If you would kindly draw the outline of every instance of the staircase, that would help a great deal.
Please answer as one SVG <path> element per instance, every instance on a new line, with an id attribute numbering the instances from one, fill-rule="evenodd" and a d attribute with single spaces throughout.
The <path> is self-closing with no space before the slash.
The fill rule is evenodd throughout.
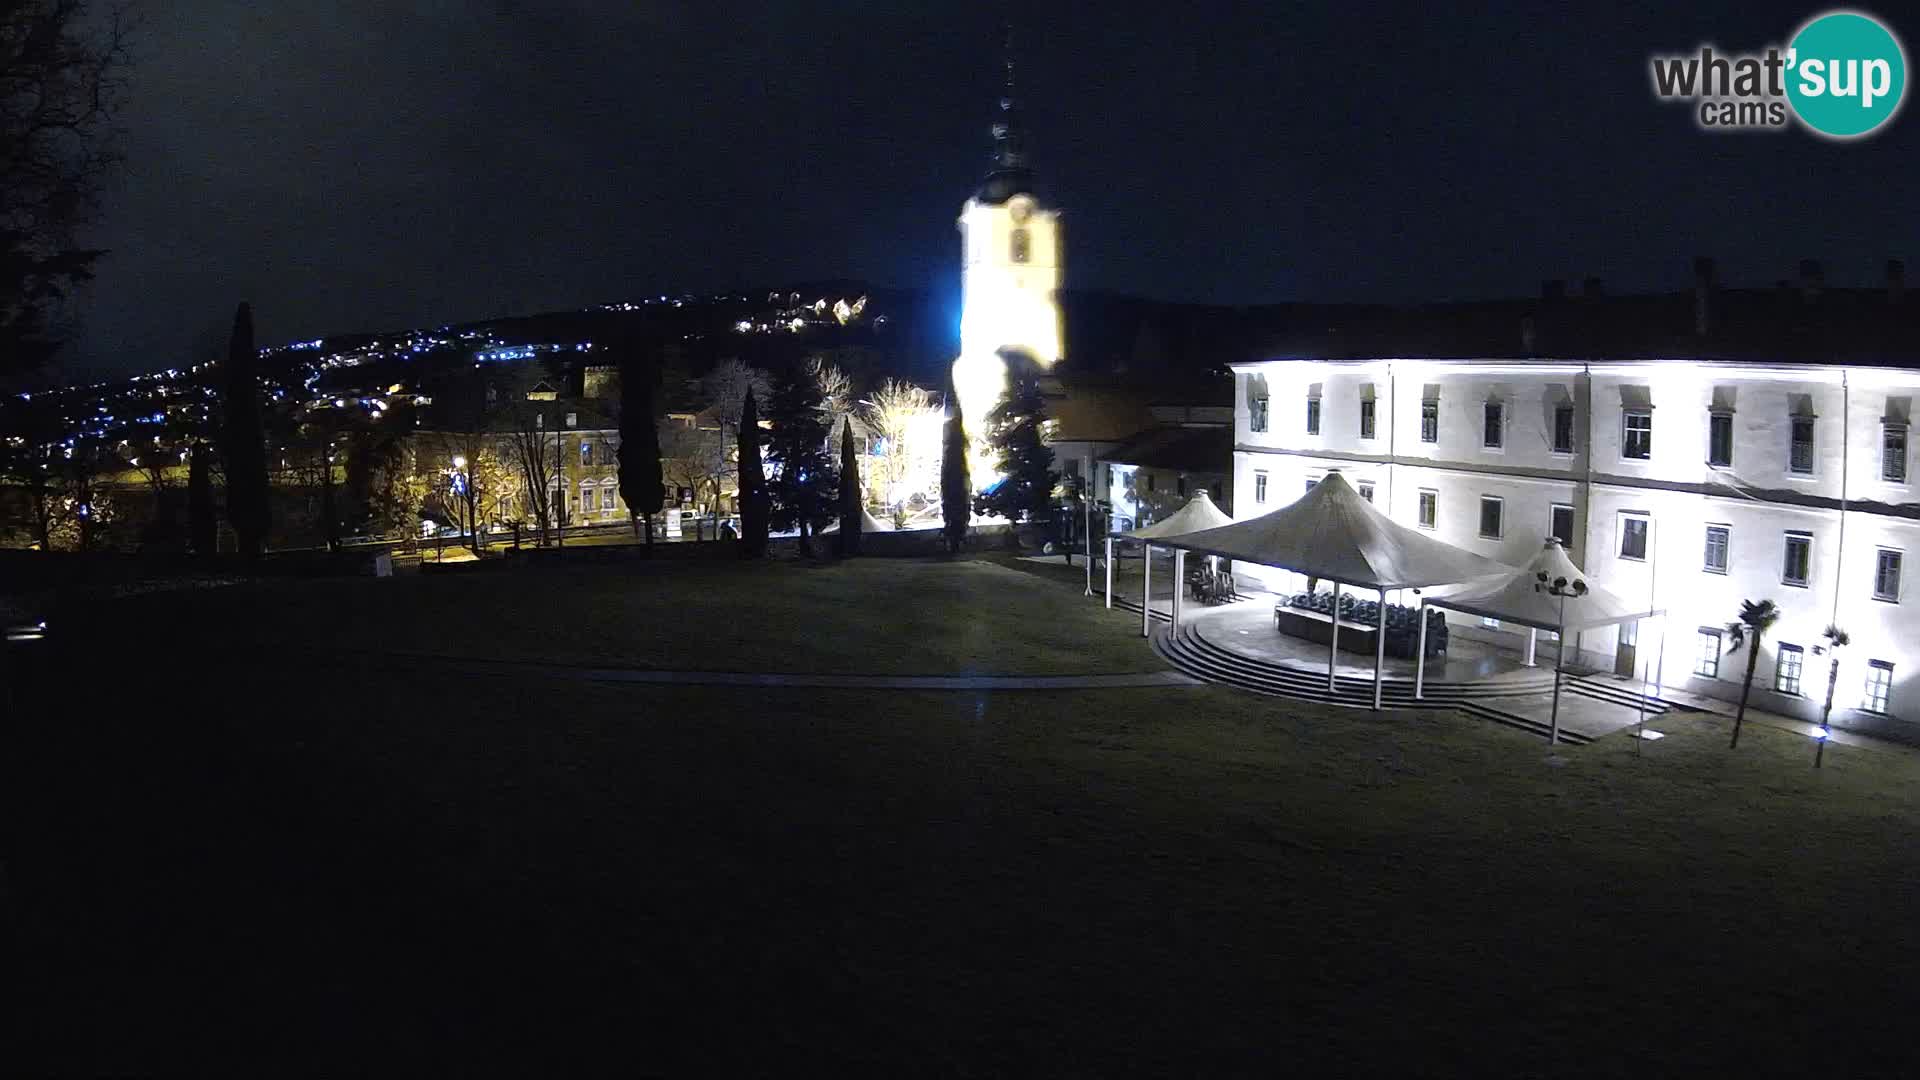
<path id="1" fill-rule="evenodd" d="M 1372 708 L 1372 679 L 1341 678 L 1330 693 L 1325 674 L 1260 663 L 1209 642 L 1188 623 L 1175 633 L 1161 627 L 1151 638 L 1152 647 L 1175 668 L 1203 680 L 1230 685 L 1256 693 L 1320 702 L 1356 708 Z M 1382 683 L 1382 709 L 1451 709 L 1545 737 L 1550 734 L 1549 724 L 1499 709 L 1494 703 L 1503 698 L 1526 697 L 1552 691 L 1552 672 L 1544 670 L 1538 677 L 1489 683 L 1450 684 L 1428 683 L 1423 699 L 1414 699 L 1412 681 L 1388 678 Z M 1561 742 L 1576 746 L 1590 743 L 1592 738 L 1562 729 Z M 1589 696 L 1618 701 L 1616 688 L 1588 686 Z M 1563 693 L 1574 690 L 1577 680 L 1567 678 L 1562 685 Z M 1630 696 L 1627 705 L 1638 699 Z"/>

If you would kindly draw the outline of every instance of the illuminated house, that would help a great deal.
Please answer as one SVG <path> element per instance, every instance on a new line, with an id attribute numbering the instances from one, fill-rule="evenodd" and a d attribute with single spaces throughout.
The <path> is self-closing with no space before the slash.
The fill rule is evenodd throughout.
<path id="1" fill-rule="evenodd" d="M 1043 370 L 1050 369 L 1063 353 L 1058 300 L 1062 268 L 1058 212 L 1045 207 L 1036 199 L 1015 106 L 1012 65 L 1009 59 L 1005 96 L 1000 100 L 1001 118 L 994 125 L 994 167 L 963 208 L 958 224 L 963 237 L 963 310 L 961 322 L 961 353 L 951 371 L 969 430 L 980 433 L 986 414 L 1005 393 L 1007 371 L 1006 353 L 1020 353 Z"/>
<path id="2" fill-rule="evenodd" d="M 1425 358 L 1410 350 L 1350 359 L 1285 359 L 1235 364 L 1234 516 L 1249 518 L 1286 505 L 1333 468 L 1395 519 L 1468 550 L 1518 567 L 1552 534 L 1594 580 L 1623 597 L 1647 597 L 1668 619 L 1595 632 L 1567 644 L 1585 663 L 1626 673 L 1642 660 L 1665 685 L 1737 699 L 1747 658 L 1727 652 L 1723 630 L 1745 600 L 1772 599 L 1784 614 L 1765 639 L 1754 682 L 1755 706 L 1817 721 L 1829 682 L 1822 630 L 1832 622 L 1851 633 L 1834 688 L 1834 722 L 1913 737 L 1920 715 L 1920 568 L 1920 517 L 1910 427 L 1920 395 L 1920 371 L 1870 361 L 1912 346 L 1913 313 L 1897 262 L 1889 266 L 1888 288 L 1833 296 L 1804 274 L 1801 287 L 1724 294 L 1712 287 L 1708 262 L 1693 300 L 1693 334 L 1681 330 L 1634 358 L 1564 360 L 1519 356 Z M 1521 318 L 1521 353 L 1533 352 L 1554 316 L 1614 325 L 1599 299 L 1584 308 L 1551 290 Z M 1689 306 L 1685 294 L 1639 299 L 1631 333 L 1669 324 Z M 1746 310 L 1748 345 L 1715 326 L 1721 306 Z M 1305 587 L 1295 574 L 1249 566 L 1237 570 L 1287 592 Z M 1502 634 L 1501 627 L 1450 615 L 1462 635 Z M 1707 358 L 1713 352 L 1780 356 L 1775 362 Z M 1846 362 L 1813 362 L 1823 352 Z"/>

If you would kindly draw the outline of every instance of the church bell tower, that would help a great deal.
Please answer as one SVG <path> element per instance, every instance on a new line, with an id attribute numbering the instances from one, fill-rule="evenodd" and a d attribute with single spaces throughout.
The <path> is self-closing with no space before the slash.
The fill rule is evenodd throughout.
<path id="1" fill-rule="evenodd" d="M 992 169 L 964 205 L 958 222 L 963 241 L 963 302 L 960 355 L 953 367 L 954 381 L 969 432 L 983 432 L 985 415 L 1006 393 L 1008 352 L 1023 354 L 1043 370 L 1051 367 L 1063 353 L 1057 294 L 1063 276 L 1058 213 L 1036 199 L 1015 97 L 1014 69 L 1010 46 L 1005 59 L 1005 84 L 993 133 Z"/>

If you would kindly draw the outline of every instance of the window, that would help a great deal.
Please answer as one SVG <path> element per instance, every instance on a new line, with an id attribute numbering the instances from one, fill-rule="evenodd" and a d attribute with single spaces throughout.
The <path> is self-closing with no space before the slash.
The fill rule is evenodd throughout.
<path id="1" fill-rule="evenodd" d="M 1489 449 L 1501 449 L 1504 444 L 1504 412 L 1503 403 L 1498 401 L 1487 401 L 1483 408 L 1483 447 Z"/>
<path id="2" fill-rule="evenodd" d="M 1254 500 L 1256 504 L 1264 504 L 1267 499 L 1268 475 L 1267 471 L 1255 471 L 1254 476 Z"/>
<path id="3" fill-rule="evenodd" d="M 1358 494 L 1365 500 L 1370 503 L 1374 502 L 1375 484 L 1371 481 L 1360 481 L 1357 486 Z"/>
<path id="4" fill-rule="evenodd" d="M 1155 492 L 1157 488 L 1157 481 L 1154 474 L 1148 473 L 1146 476 L 1146 490 L 1150 493 Z"/>
<path id="5" fill-rule="evenodd" d="M 1695 675 L 1707 678 L 1717 678 L 1720 659 L 1723 649 L 1722 631 L 1716 628 L 1700 627 L 1696 634 L 1696 653 L 1693 671 Z"/>
<path id="6" fill-rule="evenodd" d="M 1010 240 L 1010 262 L 1023 264 L 1028 262 L 1030 257 L 1030 234 L 1026 228 L 1017 228 L 1011 231 Z"/>
<path id="7" fill-rule="evenodd" d="M 1703 571 L 1712 573 L 1726 574 L 1728 570 L 1728 559 L 1730 544 L 1730 527 L 1723 525 L 1708 525 L 1706 529 L 1703 562 Z"/>
<path id="8" fill-rule="evenodd" d="M 1435 399 L 1422 402 L 1421 413 L 1421 430 L 1420 439 L 1422 443 L 1431 444 L 1437 443 L 1438 427 L 1438 410 L 1439 404 Z"/>
<path id="9" fill-rule="evenodd" d="M 1561 454 L 1570 454 L 1574 452 L 1574 422 L 1575 414 L 1574 407 L 1567 402 L 1556 406 L 1554 413 L 1553 444 L 1553 452 Z"/>
<path id="10" fill-rule="evenodd" d="M 594 465 L 593 454 L 593 445 L 590 441 L 582 440 L 579 447 L 580 463 L 583 467 Z"/>
<path id="11" fill-rule="evenodd" d="M 1321 399 L 1317 397 L 1308 397 L 1307 402 L 1306 431 L 1307 435 L 1320 435 Z"/>
<path id="12" fill-rule="evenodd" d="M 1882 453 L 1882 479 L 1889 482 L 1904 483 L 1907 479 L 1907 429 L 1905 425 L 1888 423 L 1883 428 Z"/>
<path id="13" fill-rule="evenodd" d="M 1815 418 L 1808 416 L 1794 416 L 1791 421 L 1791 437 L 1789 471 L 1795 475 L 1812 475 L 1814 470 L 1814 440 Z"/>
<path id="14" fill-rule="evenodd" d="M 608 511 L 616 509 L 616 489 L 613 487 L 604 487 L 601 492 L 601 509 Z"/>
<path id="15" fill-rule="evenodd" d="M 1889 704 L 1893 665 L 1889 662 L 1881 660 L 1870 660 L 1868 664 L 1862 706 L 1863 711 L 1879 714 L 1886 714 L 1889 710 Z"/>
<path id="16" fill-rule="evenodd" d="M 1359 438 L 1369 440 L 1375 439 L 1375 428 L 1376 402 L 1370 398 L 1360 401 L 1360 415 Z"/>
<path id="17" fill-rule="evenodd" d="M 1804 656 L 1802 647 L 1793 644 L 1781 643 L 1777 648 L 1774 689 L 1781 694 L 1799 695 L 1801 691 L 1801 675 Z"/>
<path id="18" fill-rule="evenodd" d="M 1874 594 L 1874 599 L 1898 603 L 1899 598 L 1902 557 L 1901 551 L 1881 548 L 1877 554 Z"/>
<path id="19" fill-rule="evenodd" d="M 1503 499 L 1498 497 L 1482 496 L 1480 500 L 1480 511 L 1479 534 L 1482 538 L 1499 539 L 1503 536 Z"/>
<path id="20" fill-rule="evenodd" d="M 1710 414 L 1709 423 L 1709 447 L 1708 464 L 1717 467 L 1731 467 L 1733 458 L 1733 417 L 1731 413 L 1723 411 L 1717 411 Z"/>
<path id="21" fill-rule="evenodd" d="M 1181 475 L 1176 478 L 1176 494 L 1183 497 L 1187 494 L 1187 479 L 1185 475 Z"/>
<path id="22" fill-rule="evenodd" d="M 1418 494 L 1418 525 L 1423 528 L 1430 529 L 1435 528 L 1437 519 L 1437 491 L 1432 489 L 1421 489 Z"/>
<path id="23" fill-rule="evenodd" d="M 1265 394 L 1249 399 L 1249 429 L 1253 432 L 1266 432 L 1269 428 L 1269 399 Z"/>
<path id="24" fill-rule="evenodd" d="M 1574 509 L 1571 505 L 1557 504 L 1550 507 L 1549 536 L 1559 540 L 1564 549 L 1571 550 L 1574 546 Z"/>
<path id="25" fill-rule="evenodd" d="M 551 498 L 551 511 L 557 519 L 563 518 L 566 510 L 566 493 L 564 489 L 557 488 L 550 490 Z"/>
<path id="26" fill-rule="evenodd" d="M 1809 578 L 1812 536 L 1807 533 L 1786 533 L 1785 538 L 1782 571 L 1782 583 L 1793 586 L 1807 587 Z"/>
<path id="27" fill-rule="evenodd" d="M 1651 413 L 1646 411 L 1629 411 L 1624 414 L 1624 426 L 1622 452 L 1624 458 L 1638 460 L 1647 460 L 1650 456 L 1652 433 L 1652 422 Z"/>
<path id="28" fill-rule="evenodd" d="M 564 418 L 565 426 L 570 428 L 576 426 L 577 422 L 577 414 L 572 412 L 567 412 Z"/>
<path id="29" fill-rule="evenodd" d="M 591 512 L 596 507 L 597 495 L 593 489 L 583 484 L 580 491 L 580 508 L 583 513 Z"/>
<path id="30" fill-rule="evenodd" d="M 1643 561 L 1647 558 L 1650 518 L 1641 514 L 1622 514 L 1620 520 L 1620 558 L 1635 561 Z"/>
<path id="31" fill-rule="evenodd" d="M 1306 477 L 1305 486 L 1305 492 L 1310 493 L 1323 477 L 1310 474 Z"/>

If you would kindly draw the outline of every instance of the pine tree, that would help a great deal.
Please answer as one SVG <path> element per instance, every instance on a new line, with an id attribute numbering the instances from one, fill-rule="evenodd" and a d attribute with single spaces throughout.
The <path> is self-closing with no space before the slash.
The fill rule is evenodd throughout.
<path id="1" fill-rule="evenodd" d="M 660 443 L 653 406 L 652 375 L 629 353 L 621 365 L 621 407 L 618 458 L 619 490 L 638 531 L 640 518 L 644 518 L 646 551 L 651 555 L 654 538 L 652 515 L 661 510 L 665 500 Z"/>
<path id="2" fill-rule="evenodd" d="M 771 433 L 768 442 L 768 456 L 776 471 L 769 488 L 772 528 L 797 530 L 801 552 L 811 555 L 810 536 L 832 519 L 838 483 L 837 470 L 827 449 L 828 431 L 817 381 L 804 372 L 793 372 L 776 383 L 768 411 Z"/>
<path id="3" fill-rule="evenodd" d="M 188 484 L 189 538 L 193 554 L 204 558 L 217 554 L 217 530 L 210 472 L 210 448 L 204 444 L 196 442 L 190 451 Z"/>
<path id="4" fill-rule="evenodd" d="M 740 549 L 744 558 L 758 558 L 764 555 L 767 545 L 769 512 L 761 454 L 762 435 L 758 423 L 758 411 L 753 392 L 750 388 L 744 397 L 738 433 L 737 480 L 741 524 Z"/>
<path id="5" fill-rule="evenodd" d="M 841 557 L 851 557 L 859 554 L 862 535 L 862 508 L 858 467 L 855 451 L 851 420 L 843 422 L 841 446 L 838 549 Z"/>
<path id="6" fill-rule="evenodd" d="M 1037 380 L 1028 376 L 1013 379 L 1007 395 L 988 415 L 988 445 L 996 452 L 996 465 L 1004 479 L 991 490 L 974 497 L 976 512 L 1003 516 L 1010 522 L 1046 520 L 1052 508 L 1052 493 L 1059 477 L 1052 469 L 1054 454 L 1044 441 L 1045 402 Z"/>
<path id="7" fill-rule="evenodd" d="M 966 436 L 961 406 L 950 384 L 948 390 L 949 416 L 944 425 L 940 479 L 943 529 L 950 553 L 958 553 L 967 536 L 970 520 L 971 495 Z"/>
<path id="8" fill-rule="evenodd" d="M 263 552 L 270 523 L 268 481 L 260 404 L 253 322 L 250 305 L 244 302 L 237 308 L 227 361 L 224 366 L 223 425 L 223 453 L 227 483 L 227 514 L 237 536 L 239 550 L 243 557 L 256 558 Z"/>

